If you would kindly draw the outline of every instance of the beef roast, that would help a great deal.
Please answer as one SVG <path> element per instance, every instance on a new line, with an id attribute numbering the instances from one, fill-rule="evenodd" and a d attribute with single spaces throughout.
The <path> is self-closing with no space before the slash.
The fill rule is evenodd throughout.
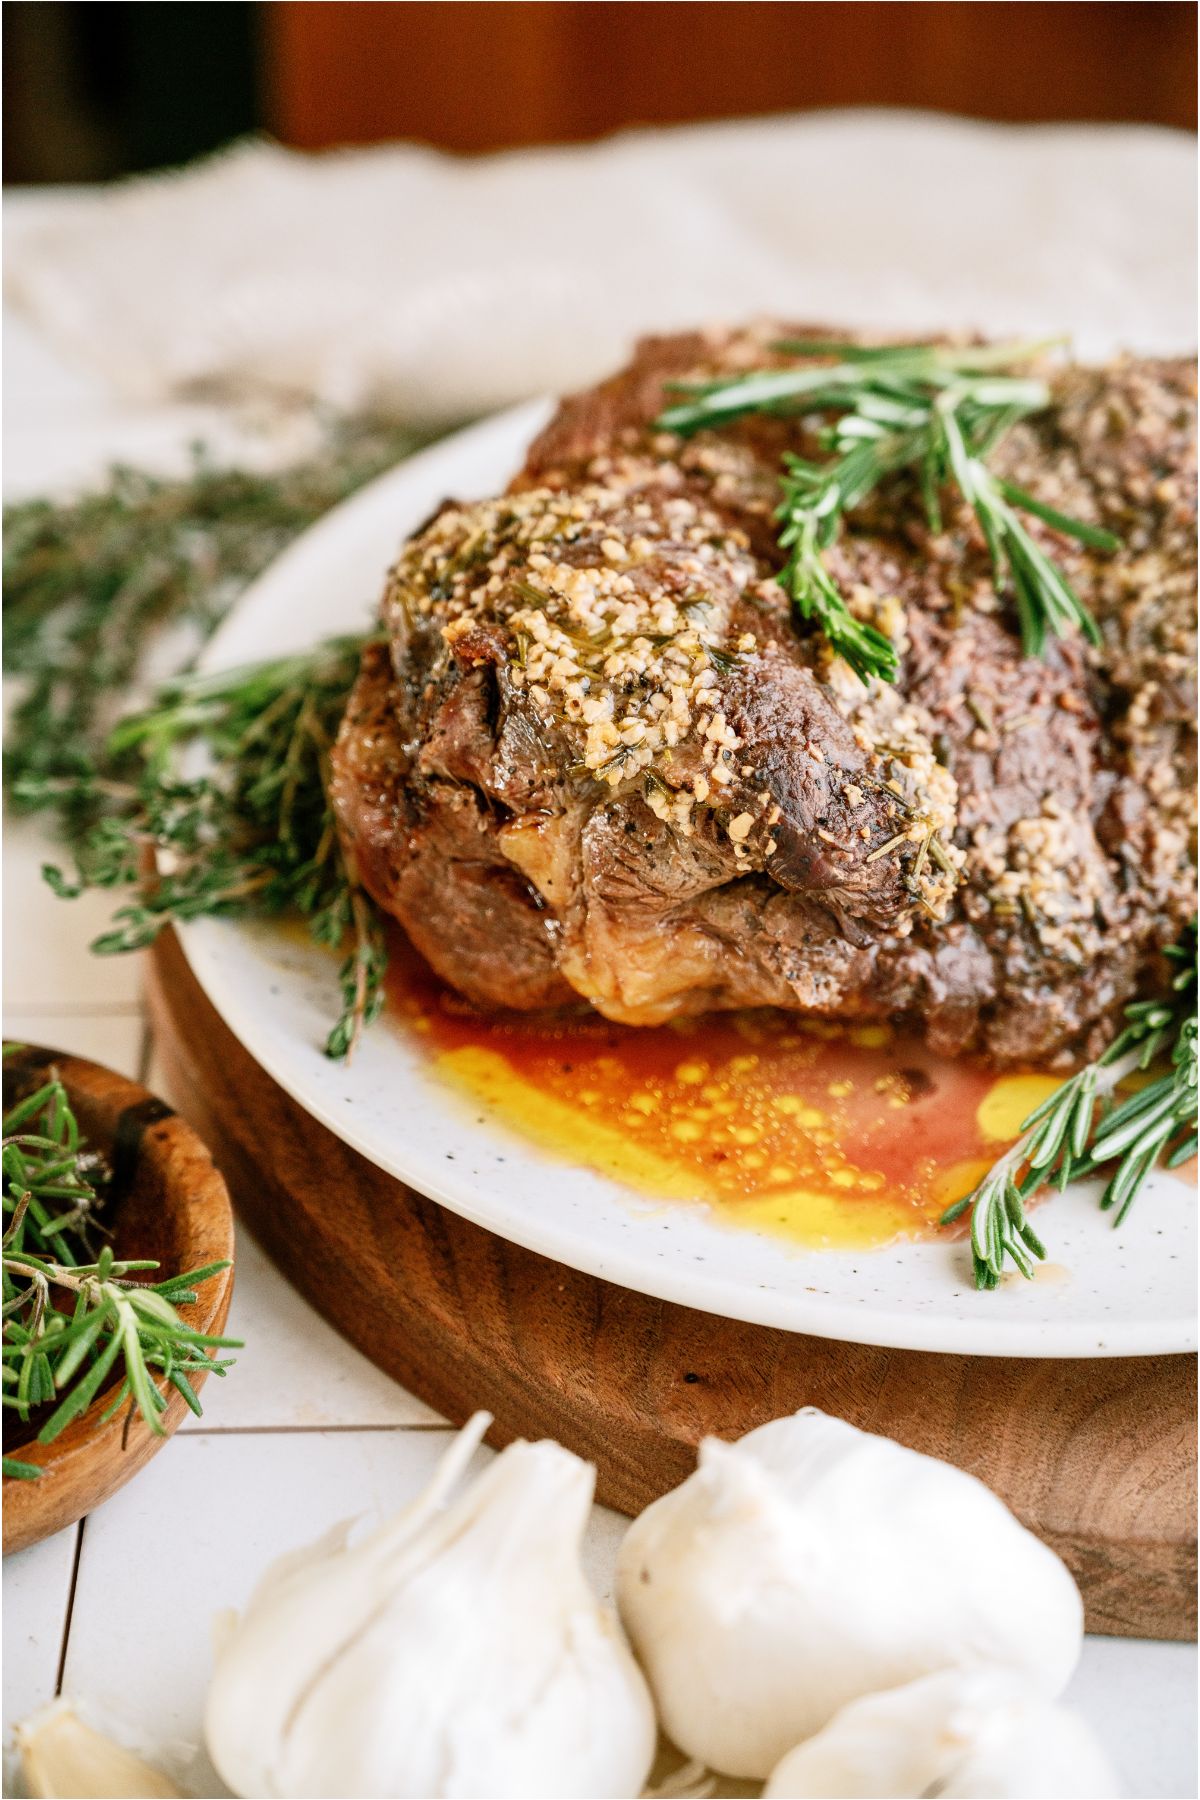
<path id="1" fill-rule="evenodd" d="M 640 1025 L 706 1009 L 771 1004 L 833 1019 L 893 1019 L 919 1029 L 944 1053 L 981 1052 L 996 1063 L 1061 1065 L 1096 1052 L 1193 907 L 1194 374 L 1189 364 L 1128 362 L 1056 375 L 1054 409 L 1014 429 L 996 454 L 1002 471 L 1055 506 L 1118 532 L 1122 549 L 1102 556 L 1032 525 L 1102 625 L 1103 649 L 1054 640 L 1041 660 L 1027 659 L 972 515 L 948 495 L 942 531 L 932 535 L 908 478 L 898 477 L 856 514 L 828 561 L 854 612 L 891 636 L 901 660 L 897 684 L 863 683 L 789 612 L 772 521 L 780 452 L 813 449 L 804 421 L 756 418 L 684 441 L 655 429 L 666 381 L 770 362 L 773 328 L 650 341 L 623 375 L 563 404 L 505 497 L 446 508 L 401 552 L 382 605 L 388 642 L 368 649 L 335 752 L 334 796 L 343 837 L 365 885 L 447 981 L 481 1006 L 528 1009 L 591 1005 L 612 1019 Z"/>

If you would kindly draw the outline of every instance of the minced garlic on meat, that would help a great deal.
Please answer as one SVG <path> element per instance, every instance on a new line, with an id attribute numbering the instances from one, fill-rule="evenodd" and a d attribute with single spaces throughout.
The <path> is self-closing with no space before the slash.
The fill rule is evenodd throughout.
<path id="1" fill-rule="evenodd" d="M 727 642 L 731 605 L 759 573 L 742 535 L 685 496 L 671 496 L 652 506 L 618 485 L 591 485 L 570 496 L 537 489 L 469 508 L 447 508 L 403 554 L 392 575 L 390 600 L 408 612 L 444 618 L 443 637 L 452 649 L 465 626 L 493 620 L 503 628 L 509 651 L 509 679 L 537 708 L 578 734 L 580 770 L 614 788 L 655 768 L 686 742 L 698 748 L 703 769 L 687 787 L 650 783 L 645 798 L 657 816 L 687 831 L 693 804 L 716 803 L 733 778 L 732 755 L 742 743 L 723 711 L 712 653 L 745 658 L 757 648 L 752 633 Z"/>

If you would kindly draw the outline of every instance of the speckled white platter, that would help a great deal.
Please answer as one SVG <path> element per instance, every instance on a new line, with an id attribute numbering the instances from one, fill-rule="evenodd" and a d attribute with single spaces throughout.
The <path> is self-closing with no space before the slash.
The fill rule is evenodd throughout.
<path id="1" fill-rule="evenodd" d="M 776 1327 L 875 1345 L 960 1353 L 1045 1357 L 1132 1355 L 1186 1351 L 1195 1347 L 1195 1193 L 1174 1176 L 1156 1173 L 1119 1232 L 1097 1208 L 1095 1187 L 1081 1186 L 1053 1199 L 1038 1215 L 1054 1278 L 1007 1282 L 993 1295 L 974 1292 L 962 1242 L 902 1243 L 872 1252 L 814 1252 L 716 1221 L 702 1204 L 648 1202 L 602 1176 L 551 1158 L 443 1083 L 417 1045 L 384 1022 L 366 1035 L 351 1068 L 329 1062 L 319 1048 L 338 1005 L 332 959 L 271 928 L 203 919 L 180 929 L 185 952 L 210 1001 L 264 1069 L 317 1119 L 365 1156 L 424 1193 L 501 1236 L 607 1280 L 698 1309 Z M 206 664 L 215 668 L 284 652 L 367 624 L 398 545 L 446 496 L 481 497 L 503 487 L 548 408 L 536 403 L 516 408 L 446 440 L 376 481 L 309 531 L 248 591 L 207 651 Z"/>

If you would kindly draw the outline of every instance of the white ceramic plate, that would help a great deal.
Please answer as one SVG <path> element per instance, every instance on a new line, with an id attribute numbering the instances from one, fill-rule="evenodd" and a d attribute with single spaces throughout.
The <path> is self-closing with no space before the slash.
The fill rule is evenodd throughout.
<path id="1" fill-rule="evenodd" d="M 936 1351 L 1043 1357 L 1146 1354 L 1189 1350 L 1195 1346 L 1195 1194 L 1173 1176 L 1156 1175 L 1119 1232 L 1097 1209 L 1095 1188 L 1081 1187 L 1051 1201 L 1038 1219 L 1056 1267 L 1054 1280 L 1009 1281 L 993 1295 L 974 1292 L 963 1243 L 900 1243 L 877 1251 L 810 1251 L 715 1221 L 702 1205 L 644 1201 L 608 1179 L 549 1157 L 443 1083 L 417 1045 L 383 1023 L 367 1034 L 351 1067 L 329 1062 L 319 1049 L 338 1004 L 332 959 L 268 927 L 202 919 L 180 931 L 191 966 L 222 1017 L 268 1073 L 314 1116 L 375 1163 L 477 1223 L 535 1251 L 633 1289 L 725 1316 L 856 1342 Z M 279 653 L 367 624 L 397 546 L 446 495 L 476 498 L 503 486 L 548 409 L 538 402 L 512 410 L 443 442 L 382 477 L 310 530 L 248 591 L 207 651 L 206 663 L 215 668 Z"/>

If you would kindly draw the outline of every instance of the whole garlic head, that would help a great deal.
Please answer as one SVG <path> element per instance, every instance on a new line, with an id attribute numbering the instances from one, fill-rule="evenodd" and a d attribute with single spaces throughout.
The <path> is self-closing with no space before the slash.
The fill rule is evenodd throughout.
<path id="1" fill-rule="evenodd" d="M 729 1775 L 764 1779 L 789 1749 L 821 1729 L 850 1700 L 947 1668 L 997 1664 L 1020 1673 L 1034 1692 L 1052 1697 L 1061 1692 L 1079 1659 L 1083 1606 L 1066 1567 L 981 1483 L 961 1471 L 810 1409 L 757 1428 L 734 1445 L 710 1438 L 701 1443 L 698 1471 L 635 1520 L 621 1547 L 617 1586 L 619 1609 L 654 1693 L 663 1727 L 680 1750 Z"/>
<path id="2" fill-rule="evenodd" d="M 443 1499 L 491 1421 L 479 1414 L 455 1443 L 423 1498 L 358 1546 L 331 1539 L 272 1568 L 221 1646 L 207 1704 L 206 1737 L 213 1762 L 229 1786 L 241 1796 L 498 1796 L 627 1796 L 640 1791 L 652 1762 L 657 1734 L 650 1696 L 613 1615 L 600 1608 L 583 1575 L 578 1554 L 592 1498 L 594 1469 L 553 1443 L 514 1443 L 451 1505 Z"/>
<path id="3" fill-rule="evenodd" d="M 764 1800 L 863 1800 L 867 1796 L 918 1797 L 933 1793 L 953 1800 L 1110 1800 L 1121 1792 L 1114 1770 L 1084 1722 L 1065 1708 L 1023 1690 L 1018 1680 L 1001 1670 L 948 1671 L 849 1703 L 821 1732 L 786 1755 L 773 1772 L 764 1791 Z"/>

